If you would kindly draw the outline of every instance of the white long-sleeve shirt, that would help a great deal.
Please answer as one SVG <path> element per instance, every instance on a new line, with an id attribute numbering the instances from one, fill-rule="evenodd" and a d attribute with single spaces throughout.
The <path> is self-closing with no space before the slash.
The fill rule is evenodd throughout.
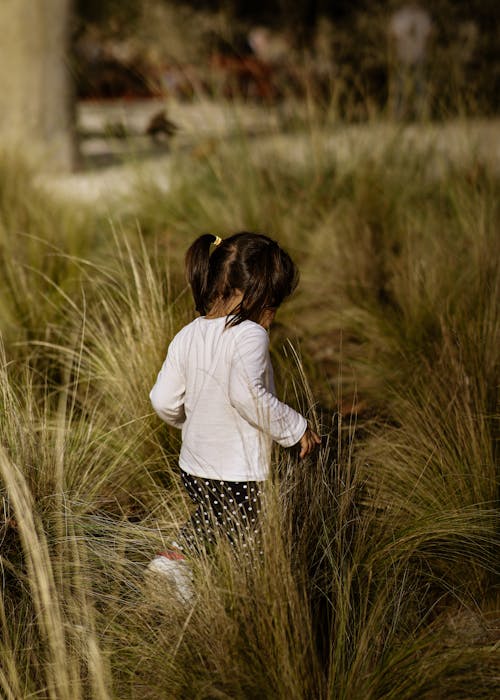
<path id="1" fill-rule="evenodd" d="M 184 471 L 199 477 L 229 481 L 264 480 L 269 474 L 271 445 L 273 440 L 287 448 L 299 442 L 307 427 L 305 418 L 276 397 L 272 367 L 269 354 L 269 339 L 266 330 L 258 324 L 247 320 L 234 327 L 225 327 L 226 317 L 211 319 L 199 317 L 182 329 L 170 343 L 167 355 L 150 395 L 153 408 L 165 422 L 182 429 L 182 444 L 179 461 L 180 466 Z"/>

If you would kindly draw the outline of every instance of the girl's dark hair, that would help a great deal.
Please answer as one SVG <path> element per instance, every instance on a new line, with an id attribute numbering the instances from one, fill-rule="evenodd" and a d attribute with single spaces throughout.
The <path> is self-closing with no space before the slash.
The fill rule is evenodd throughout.
<path id="1" fill-rule="evenodd" d="M 239 289 L 243 295 L 242 301 L 231 313 L 228 325 L 236 325 L 247 319 L 258 323 L 264 309 L 277 309 L 286 297 L 292 293 L 298 282 L 298 270 L 288 254 L 274 241 L 265 235 L 248 232 L 239 232 L 225 239 L 211 251 L 211 247 L 217 239 L 213 234 L 202 234 L 189 248 L 186 255 L 186 275 L 193 294 L 197 311 L 203 315 L 207 314 L 216 300 L 227 300 Z"/>

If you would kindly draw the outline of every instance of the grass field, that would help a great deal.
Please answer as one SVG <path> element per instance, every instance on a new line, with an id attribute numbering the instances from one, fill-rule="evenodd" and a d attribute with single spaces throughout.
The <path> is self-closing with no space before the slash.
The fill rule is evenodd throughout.
<path id="1" fill-rule="evenodd" d="M 463 124 L 461 158 L 445 157 L 438 137 L 419 147 L 397 129 L 364 128 L 363 139 L 347 139 L 342 157 L 331 145 L 332 133 L 311 118 L 291 133 L 252 138 L 243 131 L 230 140 L 214 135 L 199 148 L 175 149 L 165 165 L 169 190 L 139 175 L 131 191 L 106 206 L 61 201 L 40 188 L 36 173 L 5 151 L 0 157 L 0 489 L 1 499 L 0 695 L 6 699 L 161 698 L 391 700 L 496 697 L 499 682 L 498 501 L 499 194 L 499 169 L 474 147 Z M 194 315 L 181 264 L 186 247 L 203 230 L 225 235 L 242 229 L 268 232 L 286 246 L 302 270 L 299 291 L 281 308 L 271 338 L 280 394 L 307 414 L 323 436 L 321 450 L 301 464 L 293 451 L 276 451 L 264 535 L 264 559 L 252 561 L 221 546 L 213 558 L 194 561 L 196 595 L 192 604 L 181 607 L 167 589 L 151 588 L 143 578 L 146 563 L 174 534 L 189 508 L 175 472 L 180 436 L 153 416 L 148 395 L 172 335 Z"/>

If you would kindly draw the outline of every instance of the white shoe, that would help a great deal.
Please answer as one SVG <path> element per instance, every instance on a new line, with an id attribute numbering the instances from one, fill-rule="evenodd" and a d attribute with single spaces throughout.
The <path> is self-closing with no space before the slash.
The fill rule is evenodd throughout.
<path id="1" fill-rule="evenodd" d="M 192 579 L 192 574 L 188 562 L 183 558 L 177 557 L 175 553 L 168 552 L 157 555 L 150 563 L 147 568 L 147 573 L 163 577 L 171 583 L 182 603 L 188 603 L 194 598 L 194 589 Z M 172 554 L 175 558 L 171 558 Z"/>

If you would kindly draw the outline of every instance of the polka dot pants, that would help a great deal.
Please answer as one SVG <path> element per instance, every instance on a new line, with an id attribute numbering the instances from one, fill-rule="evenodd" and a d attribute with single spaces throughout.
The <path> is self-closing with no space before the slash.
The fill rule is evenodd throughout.
<path id="1" fill-rule="evenodd" d="M 184 485 L 191 499 L 198 506 L 190 519 L 180 530 L 177 543 L 180 549 L 186 552 L 197 552 L 209 550 L 221 536 L 227 538 L 232 545 L 240 544 L 244 547 L 258 547 L 260 551 L 258 519 L 261 510 L 262 496 L 262 482 L 235 482 L 206 479 L 191 475 L 181 470 L 181 474 Z"/>

